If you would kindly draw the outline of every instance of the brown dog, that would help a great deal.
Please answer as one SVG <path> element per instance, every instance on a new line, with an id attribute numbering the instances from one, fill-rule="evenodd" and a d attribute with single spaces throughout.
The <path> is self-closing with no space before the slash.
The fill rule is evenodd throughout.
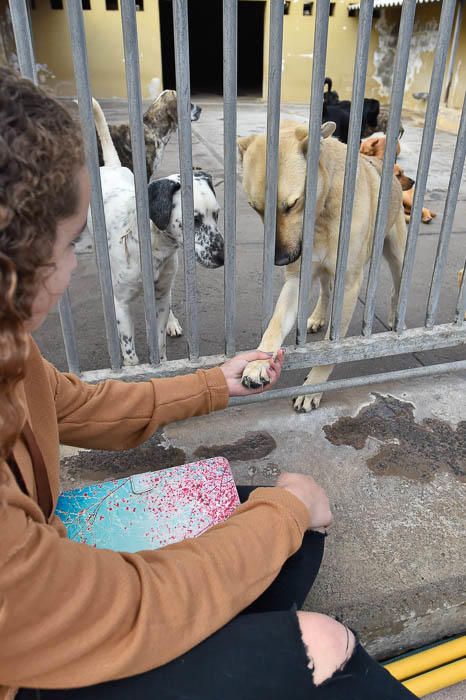
<path id="1" fill-rule="evenodd" d="M 394 172 L 395 176 L 399 181 L 403 191 L 403 206 L 405 214 L 405 219 L 408 224 L 409 222 L 412 208 L 415 188 L 414 187 L 415 181 L 405 175 L 401 167 L 397 163 L 394 167 Z M 435 212 L 433 212 L 426 208 L 422 208 L 422 214 L 421 219 L 423 223 L 430 223 L 431 220 L 437 216 Z"/>
<path id="2" fill-rule="evenodd" d="M 280 129 L 275 264 L 285 266 L 285 281 L 272 317 L 259 346 L 260 351 L 277 352 L 295 323 L 298 303 L 308 135 L 307 126 L 294 123 L 282 124 Z M 333 122 L 322 124 L 318 177 L 314 242 L 312 266 L 320 281 L 320 294 L 318 302 L 308 321 L 308 331 L 315 332 L 325 324 L 335 273 L 347 146 L 331 136 L 336 128 Z M 380 183 L 381 160 L 360 156 L 356 183 L 342 313 L 341 334 L 345 335 L 355 308 L 364 273 L 364 266 L 370 258 Z M 243 165 L 243 183 L 250 205 L 263 217 L 265 204 L 266 162 L 266 134 L 253 134 L 237 140 Z M 393 177 L 387 232 L 383 249 L 393 277 L 394 289 L 392 298 L 391 323 L 395 312 L 406 240 L 406 227 L 402 205 L 402 194 L 399 182 Z M 268 362 L 256 361 L 248 364 L 243 373 L 243 383 L 250 387 L 258 387 L 268 383 Z M 295 411 L 305 412 L 318 407 L 322 393 L 297 397 L 294 402 Z M 311 371 L 305 381 L 306 385 L 326 382 L 334 366 L 318 366 Z"/>
<path id="3" fill-rule="evenodd" d="M 361 153 L 368 156 L 376 157 L 383 160 L 386 147 L 386 135 L 382 133 L 377 133 L 361 141 L 360 150 Z M 396 155 L 400 155 L 400 142 L 397 140 Z"/>
<path id="4" fill-rule="evenodd" d="M 150 179 L 157 169 L 162 159 L 165 147 L 174 131 L 176 131 L 178 123 L 176 91 L 172 90 L 165 90 L 156 98 L 143 115 L 144 136 L 145 142 L 147 178 Z M 133 170 L 130 127 L 127 123 L 115 125 L 109 125 L 110 134 L 118 154 L 122 166 Z M 191 104 L 191 121 L 197 121 L 202 111 L 201 107 Z M 100 140 L 98 140 L 99 156 L 99 165 L 104 165 Z"/>

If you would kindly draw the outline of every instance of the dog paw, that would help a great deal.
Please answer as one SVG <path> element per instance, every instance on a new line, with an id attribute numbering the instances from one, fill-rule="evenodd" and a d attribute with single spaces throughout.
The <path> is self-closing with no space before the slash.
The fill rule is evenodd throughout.
<path id="1" fill-rule="evenodd" d="M 293 407 L 296 412 L 301 413 L 306 413 L 316 409 L 319 407 L 323 393 L 319 393 L 315 394 L 301 395 L 294 399 L 293 403 Z"/>
<path id="2" fill-rule="evenodd" d="M 245 387 L 253 389 L 262 387 L 270 383 L 270 379 L 267 370 L 271 364 L 268 361 L 259 360 L 248 363 L 242 375 L 242 383 Z"/>
<path id="3" fill-rule="evenodd" d="M 313 313 L 307 320 L 307 331 L 311 333 L 316 333 L 325 325 L 326 319 L 322 317 L 318 314 Z"/>
<path id="4" fill-rule="evenodd" d="M 393 331 L 395 328 L 395 318 L 394 314 L 389 316 L 388 325 L 389 330 Z M 405 331 L 407 327 L 406 324 L 403 324 L 401 328 L 398 330 L 402 331 Z"/>
<path id="5" fill-rule="evenodd" d="M 132 366 L 137 365 L 139 364 L 139 360 L 138 356 L 134 353 L 130 353 L 132 354 L 125 354 L 123 357 L 123 365 L 126 366 Z"/>
<path id="6" fill-rule="evenodd" d="M 183 330 L 177 318 L 172 314 L 167 323 L 166 330 L 167 335 L 174 337 L 178 337 L 183 334 Z"/>

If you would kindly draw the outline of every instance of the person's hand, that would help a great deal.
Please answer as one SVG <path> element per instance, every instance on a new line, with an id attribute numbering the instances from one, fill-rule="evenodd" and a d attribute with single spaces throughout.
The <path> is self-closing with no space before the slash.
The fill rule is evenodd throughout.
<path id="1" fill-rule="evenodd" d="M 297 497 L 305 506 L 309 512 L 309 529 L 324 532 L 333 523 L 333 517 L 328 498 L 323 488 L 318 485 L 314 479 L 310 476 L 302 474 L 284 472 L 279 477 L 275 485 L 287 490 Z"/>
<path id="2" fill-rule="evenodd" d="M 235 396 L 244 396 L 261 393 L 264 391 L 273 387 L 279 379 L 283 365 L 284 351 L 281 349 L 274 353 L 268 353 L 256 350 L 242 353 L 230 359 L 220 366 L 225 378 L 228 388 L 230 397 Z M 270 380 L 267 385 L 254 389 L 247 388 L 242 383 L 242 378 L 243 372 L 248 363 L 256 360 L 269 360 L 269 365 L 267 372 Z"/>

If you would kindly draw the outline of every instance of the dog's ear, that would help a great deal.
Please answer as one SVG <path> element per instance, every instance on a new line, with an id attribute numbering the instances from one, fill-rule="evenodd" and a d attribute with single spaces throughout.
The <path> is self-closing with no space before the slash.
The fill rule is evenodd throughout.
<path id="1" fill-rule="evenodd" d="M 335 131 L 336 129 L 336 123 L 332 121 L 328 121 L 321 125 L 321 139 L 325 139 L 331 137 Z"/>
<path id="2" fill-rule="evenodd" d="M 295 129 L 295 136 L 299 143 L 299 145 L 304 155 L 308 154 L 307 153 L 308 145 L 308 127 L 304 124 L 299 124 Z"/>
<path id="3" fill-rule="evenodd" d="M 252 134 L 247 136 L 238 138 L 237 142 L 240 156 L 240 161 L 242 162 L 245 153 L 249 147 L 256 137 L 254 134 Z"/>
<path id="4" fill-rule="evenodd" d="M 148 186 L 149 206 L 149 212 L 150 218 L 159 230 L 165 230 L 169 225 L 172 209 L 174 193 L 179 190 L 181 186 L 179 182 L 168 178 L 160 178 L 162 179 L 152 181 Z"/>

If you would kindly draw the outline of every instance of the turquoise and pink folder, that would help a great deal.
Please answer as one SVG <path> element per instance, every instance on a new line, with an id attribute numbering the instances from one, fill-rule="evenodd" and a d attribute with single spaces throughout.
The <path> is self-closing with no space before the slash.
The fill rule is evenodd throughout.
<path id="1" fill-rule="evenodd" d="M 115 480 L 98 483 L 64 492 L 59 497 L 56 513 L 65 524 L 70 539 L 94 547 L 129 552 L 158 548 L 197 536 L 213 526 L 226 520 L 240 503 L 228 461 L 220 456 L 193 463 L 153 472 L 148 472 Z"/>

